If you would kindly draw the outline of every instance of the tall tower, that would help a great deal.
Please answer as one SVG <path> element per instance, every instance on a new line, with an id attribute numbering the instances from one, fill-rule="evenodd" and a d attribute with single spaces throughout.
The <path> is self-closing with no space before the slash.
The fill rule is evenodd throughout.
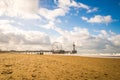
<path id="1" fill-rule="evenodd" d="M 76 49 L 75 48 L 75 43 L 73 43 L 73 48 L 72 52 L 73 54 L 77 53 Z"/>
<path id="2" fill-rule="evenodd" d="M 73 49 L 75 52 L 75 44 L 73 42 Z"/>

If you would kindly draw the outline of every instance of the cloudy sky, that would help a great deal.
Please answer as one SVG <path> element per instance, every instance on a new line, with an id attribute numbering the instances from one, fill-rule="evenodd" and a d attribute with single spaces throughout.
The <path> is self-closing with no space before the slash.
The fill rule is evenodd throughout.
<path id="1" fill-rule="evenodd" d="M 106 53 L 120 52 L 120 0 L 0 0 L 0 49 L 5 50 L 37 50 L 46 49 L 50 50 L 51 49 L 51 45 L 55 42 L 59 42 L 59 44 L 63 46 L 63 49 L 70 50 L 72 49 L 72 45 L 74 41 L 75 42 L 77 50 L 81 53 L 97 53 L 99 52 Z"/>

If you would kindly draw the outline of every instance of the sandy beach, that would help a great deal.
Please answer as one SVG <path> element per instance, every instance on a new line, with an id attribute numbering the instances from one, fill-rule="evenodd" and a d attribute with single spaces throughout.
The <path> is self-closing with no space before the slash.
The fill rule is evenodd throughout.
<path id="1" fill-rule="evenodd" d="M 0 80 L 119 80 L 120 78 L 120 58 L 98 58 L 92 57 L 76 56 L 72 56 L 54 55 L 46 55 L 28 54 L 0 54 Z"/>

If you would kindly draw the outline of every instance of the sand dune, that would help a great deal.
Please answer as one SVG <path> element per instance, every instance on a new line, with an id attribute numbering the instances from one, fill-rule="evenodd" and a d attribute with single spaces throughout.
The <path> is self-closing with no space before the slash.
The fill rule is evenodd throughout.
<path id="1" fill-rule="evenodd" d="M 95 58 L 89 57 L 71 56 L 53 55 L 44 55 L 26 54 L 0 54 L 0 80 L 119 80 L 120 78 L 120 59 L 115 58 Z"/>

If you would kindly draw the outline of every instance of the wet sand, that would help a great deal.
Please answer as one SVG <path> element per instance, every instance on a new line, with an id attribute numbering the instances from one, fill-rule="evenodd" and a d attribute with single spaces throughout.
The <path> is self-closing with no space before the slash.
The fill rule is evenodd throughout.
<path id="1" fill-rule="evenodd" d="M 118 58 L 100 58 L 90 57 L 72 56 L 54 55 L 44 55 L 26 54 L 0 54 L 0 80 L 119 80 L 120 78 L 120 59 Z"/>

